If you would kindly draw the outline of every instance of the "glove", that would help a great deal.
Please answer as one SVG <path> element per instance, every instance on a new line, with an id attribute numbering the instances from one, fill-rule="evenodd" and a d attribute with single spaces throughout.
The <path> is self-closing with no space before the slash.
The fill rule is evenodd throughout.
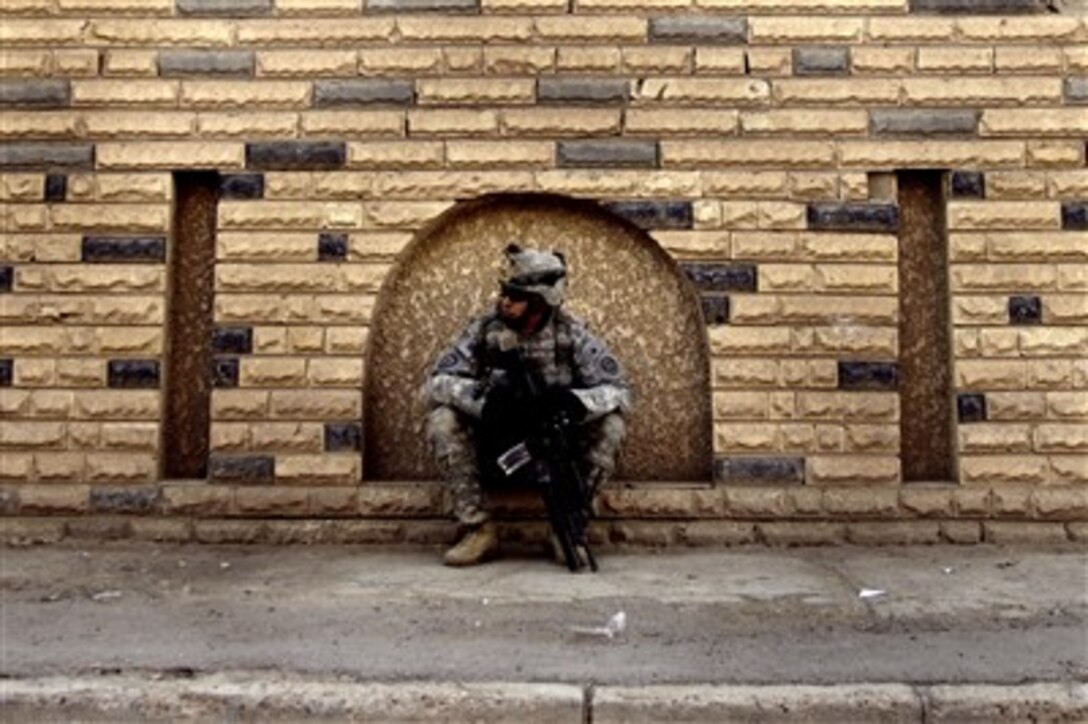
<path id="1" fill-rule="evenodd" d="M 550 388 L 545 396 L 545 409 L 549 415 L 563 415 L 572 423 L 581 423 L 586 417 L 588 410 L 579 398 L 572 390 L 563 388 Z"/>

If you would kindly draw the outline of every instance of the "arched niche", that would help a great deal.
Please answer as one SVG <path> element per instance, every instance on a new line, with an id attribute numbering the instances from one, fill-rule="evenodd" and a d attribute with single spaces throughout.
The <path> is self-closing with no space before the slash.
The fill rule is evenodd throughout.
<path id="1" fill-rule="evenodd" d="M 712 468 L 711 419 L 708 346 L 696 292 L 664 251 L 644 232 L 595 205 L 554 196 L 493 196 L 455 206 L 408 246 L 382 287 L 371 328 L 364 400 L 365 437 L 364 479 L 371 480 L 438 480 L 420 429 L 426 409 L 418 392 L 434 359 L 471 318 L 493 306 L 502 264 L 502 249 L 515 238 L 525 245 L 562 251 L 571 267 L 566 306 L 608 344 L 625 367 L 636 395 L 636 408 L 628 423 L 628 437 L 616 475 L 617 480 L 672 481 L 710 480 Z"/>

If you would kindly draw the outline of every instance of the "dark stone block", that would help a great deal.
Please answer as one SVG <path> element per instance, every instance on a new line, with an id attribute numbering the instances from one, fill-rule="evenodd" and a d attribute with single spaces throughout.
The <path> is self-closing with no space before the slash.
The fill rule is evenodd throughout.
<path id="1" fill-rule="evenodd" d="M 805 461 L 803 457 L 724 457 L 715 460 L 715 480 L 720 483 L 742 485 L 765 484 L 775 485 L 786 484 L 801 485 L 804 481 Z"/>
<path id="2" fill-rule="evenodd" d="M 950 195 L 954 198 L 976 198 L 981 199 L 985 197 L 985 175 L 981 172 L 970 172 L 956 171 L 951 174 L 950 185 Z"/>
<path id="3" fill-rule="evenodd" d="M 957 395 L 957 415 L 959 422 L 964 423 L 985 421 L 987 418 L 987 408 L 985 395 L 980 393 L 961 393 Z"/>
<path id="4" fill-rule="evenodd" d="M 236 456 L 220 455 L 212 455 L 210 459 L 209 474 L 212 481 L 222 483 L 247 484 L 269 484 L 274 482 L 274 457 L 266 455 L 240 455 Z"/>
<path id="5" fill-rule="evenodd" d="M 318 257 L 319 261 L 341 261 L 346 259 L 348 251 L 348 239 L 347 234 L 341 233 L 332 233 L 326 232 L 319 234 L 318 241 Z"/>
<path id="6" fill-rule="evenodd" d="M 842 390 L 880 390 L 893 391 L 898 389 L 899 383 L 899 367 L 897 363 L 887 362 L 869 362 L 839 361 L 838 366 L 838 388 Z"/>
<path id="7" fill-rule="evenodd" d="M 175 0 L 175 5 L 179 15 L 230 16 L 228 17 L 270 15 L 272 10 L 273 0 Z"/>
<path id="8" fill-rule="evenodd" d="M 264 174 L 228 174 L 221 176 L 219 193 L 221 198 L 232 199 L 262 199 L 264 192 Z"/>
<path id="9" fill-rule="evenodd" d="M 14 268 L 9 265 L 0 265 L 0 293 L 7 293 L 12 291 L 14 279 Z"/>
<path id="10" fill-rule="evenodd" d="M 11 387 L 13 376 L 13 360 L 9 358 L 4 359 L 0 359 L 0 387 Z"/>
<path id="11" fill-rule="evenodd" d="M 557 146 L 557 165 L 562 168 L 589 167 L 657 168 L 659 164 L 658 142 L 626 139 L 592 139 L 586 140 L 558 141 Z"/>
<path id="12" fill-rule="evenodd" d="M 27 168 L 40 168 L 57 167 L 92 170 L 94 165 L 94 146 L 90 144 L 19 143 L 0 144 L 0 170 Z"/>
<path id="13" fill-rule="evenodd" d="M 1088 103 L 1088 77 L 1077 77 L 1075 78 L 1066 78 L 1063 85 L 1064 98 L 1066 103 L 1076 105 L 1084 104 Z"/>
<path id="14" fill-rule="evenodd" d="M 314 141 L 282 141 L 278 142 L 246 143 L 246 158 L 247 168 L 258 170 L 330 170 L 342 168 L 346 165 L 346 144 L 342 142 Z"/>
<path id="15" fill-rule="evenodd" d="M 909 11 L 915 13 L 982 15 L 987 14 L 1028 14 L 1049 12 L 1049 6 L 1054 0 L 909 0 Z"/>
<path id="16" fill-rule="evenodd" d="M 629 83 L 626 79 L 576 78 L 540 78 L 537 83 L 537 99 L 539 103 L 592 103 L 596 104 L 625 103 L 629 98 Z"/>
<path id="17" fill-rule="evenodd" d="M 62 202 L 66 200 L 67 186 L 67 176 L 62 174 L 48 174 L 45 179 L 44 192 L 44 199 L 48 202 Z"/>
<path id="18" fill-rule="evenodd" d="M 121 359 L 108 361 L 108 386 L 115 389 L 119 388 L 150 389 L 158 388 L 160 383 L 160 363 L 156 360 Z"/>
<path id="19" fill-rule="evenodd" d="M 10 107 L 17 106 L 43 108 L 65 107 L 70 105 L 71 99 L 70 82 L 66 80 L 19 80 L 5 79 L 0 81 L 0 107 Z"/>
<path id="20" fill-rule="evenodd" d="M 465 13 L 470 14 L 479 12 L 479 0 L 365 0 L 365 12 L 373 14 L 390 13 L 425 13 L 429 12 L 442 13 Z"/>
<path id="21" fill-rule="evenodd" d="M 212 365 L 212 383 L 214 388 L 237 388 L 239 385 L 239 359 L 232 357 L 214 357 Z"/>
<path id="22" fill-rule="evenodd" d="M 605 209 L 645 230 L 658 229 L 689 229 L 693 227 L 693 215 L 691 203 L 686 201 L 622 201 L 602 204 Z"/>
<path id="23" fill-rule="evenodd" d="M 0 487 L 0 515 L 12 515 L 18 512 L 20 505 L 20 497 L 17 487 Z"/>
<path id="24" fill-rule="evenodd" d="M 1028 295 L 1030 296 L 1010 296 L 1008 300 L 1008 312 L 1010 325 L 1027 325 L 1038 324 L 1042 322 L 1042 305 L 1040 296 Z"/>
<path id="25" fill-rule="evenodd" d="M 1066 230 L 1088 230 L 1088 202 L 1082 201 L 1070 201 L 1063 202 L 1061 208 L 1062 228 Z"/>
<path id="26" fill-rule="evenodd" d="M 251 327 L 220 327 L 213 330 L 212 341 L 212 351 L 217 354 L 251 354 L 253 347 L 253 333 Z"/>
<path id="27" fill-rule="evenodd" d="M 679 266 L 700 291 L 727 292 L 757 292 L 757 265 L 746 263 L 725 264 L 717 263 L 687 262 Z"/>
<path id="28" fill-rule="evenodd" d="M 150 513 L 156 511 L 161 499 L 160 489 L 156 488 L 130 487 L 96 487 L 91 487 L 90 498 L 90 504 L 92 512 L 101 513 Z"/>
<path id="29" fill-rule="evenodd" d="M 412 82 L 404 80 L 360 79 L 351 80 L 319 80 L 314 82 L 314 95 L 313 106 L 318 107 L 337 107 L 381 104 L 410 105 L 414 100 L 414 87 Z"/>
<path id="30" fill-rule="evenodd" d="M 972 109 L 879 109 L 870 111 L 870 128 L 873 135 L 954 135 L 977 134 L 979 111 Z"/>
<path id="31" fill-rule="evenodd" d="M 792 56 L 793 74 L 799 76 L 846 75 L 850 73 L 851 65 L 849 48 L 839 46 L 820 46 L 795 48 Z"/>
<path id="32" fill-rule="evenodd" d="M 874 232 L 893 232 L 898 230 L 898 209 L 894 204 L 882 203 L 848 202 L 846 203 L 809 203 L 807 211 L 808 227 L 812 230 Z"/>
<path id="33" fill-rule="evenodd" d="M 360 423 L 326 423 L 324 427 L 324 448 L 326 452 L 353 451 L 362 451 L 362 429 Z"/>
<path id="34" fill-rule="evenodd" d="M 748 43 L 748 20 L 742 17 L 724 17 L 709 15 L 683 16 L 651 18 L 649 26 L 649 42 L 655 43 L 709 45 L 735 45 Z"/>
<path id="35" fill-rule="evenodd" d="M 126 237 L 104 236 L 84 236 L 82 242 L 82 252 L 81 257 L 84 262 L 99 263 L 137 262 L 142 263 L 161 263 L 165 261 L 166 251 L 166 237 Z"/>
<path id="36" fill-rule="evenodd" d="M 720 325 L 729 323 L 730 309 L 730 301 L 728 296 L 720 295 L 702 295 L 700 299 L 702 312 L 704 320 L 707 325 Z"/>
<path id="37" fill-rule="evenodd" d="M 159 75 L 163 77 L 194 76 L 246 77 L 252 77 L 255 73 L 255 52 L 246 50 L 162 50 L 159 54 L 158 63 Z"/>

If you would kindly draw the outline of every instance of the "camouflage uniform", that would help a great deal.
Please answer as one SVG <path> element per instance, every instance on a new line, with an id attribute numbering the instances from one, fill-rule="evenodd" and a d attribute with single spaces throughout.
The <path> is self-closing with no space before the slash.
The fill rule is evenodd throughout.
<path id="1" fill-rule="evenodd" d="M 556 305 L 546 323 L 527 339 L 508 327 L 495 312 L 474 319 L 450 347 L 441 354 L 424 388 L 430 407 L 426 423 L 426 435 L 440 469 L 452 488 L 455 516 L 462 525 L 477 526 L 490 518 L 484 507 L 476 436 L 489 390 L 503 384 L 506 371 L 490 364 L 501 352 L 516 347 L 527 364 L 534 365 L 549 388 L 569 389 L 587 409 L 578 443 L 581 468 L 594 491 L 614 472 L 616 457 L 625 435 L 624 415 L 631 407 L 631 390 L 618 361 L 598 338 L 589 332 L 585 324 Z"/>

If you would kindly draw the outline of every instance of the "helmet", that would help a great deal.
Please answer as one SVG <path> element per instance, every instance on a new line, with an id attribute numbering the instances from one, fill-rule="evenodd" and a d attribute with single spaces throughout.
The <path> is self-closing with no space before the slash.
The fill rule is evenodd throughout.
<path id="1" fill-rule="evenodd" d="M 551 307 L 561 306 L 564 297 L 567 271 L 565 259 L 561 252 L 530 249 L 522 249 L 517 243 L 511 243 L 504 250 L 508 265 L 502 281 L 503 290 L 513 290 L 528 294 L 534 294 L 540 297 Z"/>

